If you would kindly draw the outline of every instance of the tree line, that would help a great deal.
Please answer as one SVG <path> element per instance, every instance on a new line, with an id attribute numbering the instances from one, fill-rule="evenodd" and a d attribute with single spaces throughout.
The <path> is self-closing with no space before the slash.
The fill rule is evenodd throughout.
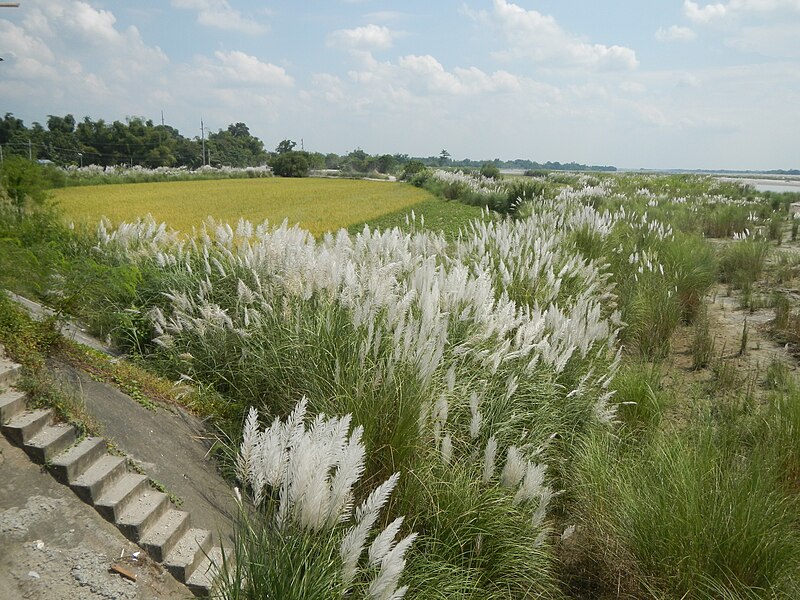
<path id="1" fill-rule="evenodd" d="M 48 115 L 45 125 L 35 121 L 29 126 L 11 113 L 6 113 L 0 121 L 0 161 L 4 155 L 20 155 L 34 160 L 49 161 L 59 166 L 80 166 L 92 164 L 103 166 L 129 165 L 151 168 L 164 167 L 182 167 L 193 169 L 203 166 L 254 167 L 268 164 L 277 170 L 287 165 L 290 170 L 327 169 L 361 173 L 391 173 L 399 171 L 413 159 L 427 166 L 444 166 L 466 168 L 480 168 L 488 163 L 502 169 L 593 170 L 617 170 L 613 167 L 592 167 L 576 163 L 537 163 L 523 158 L 511 161 L 491 160 L 454 160 L 446 150 L 430 157 L 411 157 L 407 154 L 371 155 L 359 148 L 345 154 L 298 151 L 293 140 L 282 140 L 273 151 L 267 150 L 262 140 L 251 134 L 247 125 L 242 122 L 230 124 L 224 129 L 191 138 L 184 137 L 176 128 L 141 117 L 130 117 L 112 122 L 86 117 L 80 122 L 70 113 L 64 116 Z"/>

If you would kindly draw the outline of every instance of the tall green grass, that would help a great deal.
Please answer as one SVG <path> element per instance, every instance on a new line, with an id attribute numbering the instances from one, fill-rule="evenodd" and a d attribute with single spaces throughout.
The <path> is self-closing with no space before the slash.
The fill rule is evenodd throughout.
<path id="1" fill-rule="evenodd" d="M 661 434 L 644 446 L 618 452 L 608 437 L 593 438 L 587 445 L 585 461 L 579 469 L 577 486 L 584 506 L 581 519 L 590 553 L 601 563 L 611 585 L 615 578 L 631 584 L 630 594 L 675 598 L 748 597 L 793 599 L 800 590 L 797 577 L 800 554 L 800 533 L 797 528 L 798 497 L 788 493 L 777 484 L 780 473 L 764 445 L 748 449 L 734 446 L 715 438 L 713 430 L 702 426 L 677 435 Z"/>
<path id="2" fill-rule="evenodd" d="M 746 239 L 729 244 L 720 252 L 719 261 L 720 277 L 722 282 L 729 284 L 735 288 L 749 291 L 754 283 L 759 279 L 762 273 L 767 259 L 770 253 L 770 248 L 767 241 L 754 239 Z"/>

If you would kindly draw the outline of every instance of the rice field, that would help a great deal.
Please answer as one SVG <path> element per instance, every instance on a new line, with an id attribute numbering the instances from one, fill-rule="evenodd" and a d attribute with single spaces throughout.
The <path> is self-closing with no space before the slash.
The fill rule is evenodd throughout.
<path id="1" fill-rule="evenodd" d="M 209 216 L 220 222 L 236 222 L 241 218 L 254 223 L 262 223 L 265 219 L 277 224 L 286 219 L 290 225 L 298 224 L 316 237 L 328 231 L 334 231 L 407 209 L 433 198 L 429 192 L 405 184 L 358 180 L 299 179 L 271 178 L 169 182 L 88 186 L 54 190 L 53 197 L 68 218 L 77 222 L 95 223 L 104 217 L 116 224 L 148 215 L 179 231 L 188 232 L 194 227 L 199 227 Z"/>

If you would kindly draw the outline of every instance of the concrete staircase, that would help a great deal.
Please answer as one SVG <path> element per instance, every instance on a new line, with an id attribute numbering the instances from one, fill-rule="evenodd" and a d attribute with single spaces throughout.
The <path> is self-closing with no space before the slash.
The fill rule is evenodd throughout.
<path id="1" fill-rule="evenodd" d="M 56 479 L 71 487 L 80 498 L 94 507 L 106 519 L 114 523 L 127 538 L 142 547 L 154 561 L 161 563 L 176 578 L 197 595 L 210 595 L 214 577 L 222 563 L 222 549 L 214 544 L 212 531 L 192 527 L 190 513 L 174 508 L 167 495 L 151 487 L 148 477 L 129 469 L 127 459 L 108 453 L 106 441 L 99 437 L 87 437 L 78 441 L 78 431 L 71 425 L 54 422 L 54 412 L 48 409 L 27 410 L 26 395 L 13 387 L 21 372 L 21 366 L 0 356 L 0 424 L 2 431 L 10 441 L 19 446 L 34 460 L 45 465 Z"/>

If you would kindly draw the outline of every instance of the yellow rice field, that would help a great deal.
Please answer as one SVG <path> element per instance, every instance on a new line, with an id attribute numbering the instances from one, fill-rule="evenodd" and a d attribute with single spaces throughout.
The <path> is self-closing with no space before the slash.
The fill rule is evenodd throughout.
<path id="1" fill-rule="evenodd" d="M 234 224 L 242 217 L 255 223 L 261 223 L 266 219 L 277 224 L 287 218 L 290 224 L 298 223 L 316 236 L 404 209 L 433 198 L 428 192 L 406 184 L 376 181 L 308 178 L 301 179 L 271 178 L 267 179 L 239 179 L 103 185 L 56 189 L 52 195 L 69 219 L 79 222 L 95 222 L 104 216 L 116 223 L 149 215 L 186 234 L 209 217 Z"/>

